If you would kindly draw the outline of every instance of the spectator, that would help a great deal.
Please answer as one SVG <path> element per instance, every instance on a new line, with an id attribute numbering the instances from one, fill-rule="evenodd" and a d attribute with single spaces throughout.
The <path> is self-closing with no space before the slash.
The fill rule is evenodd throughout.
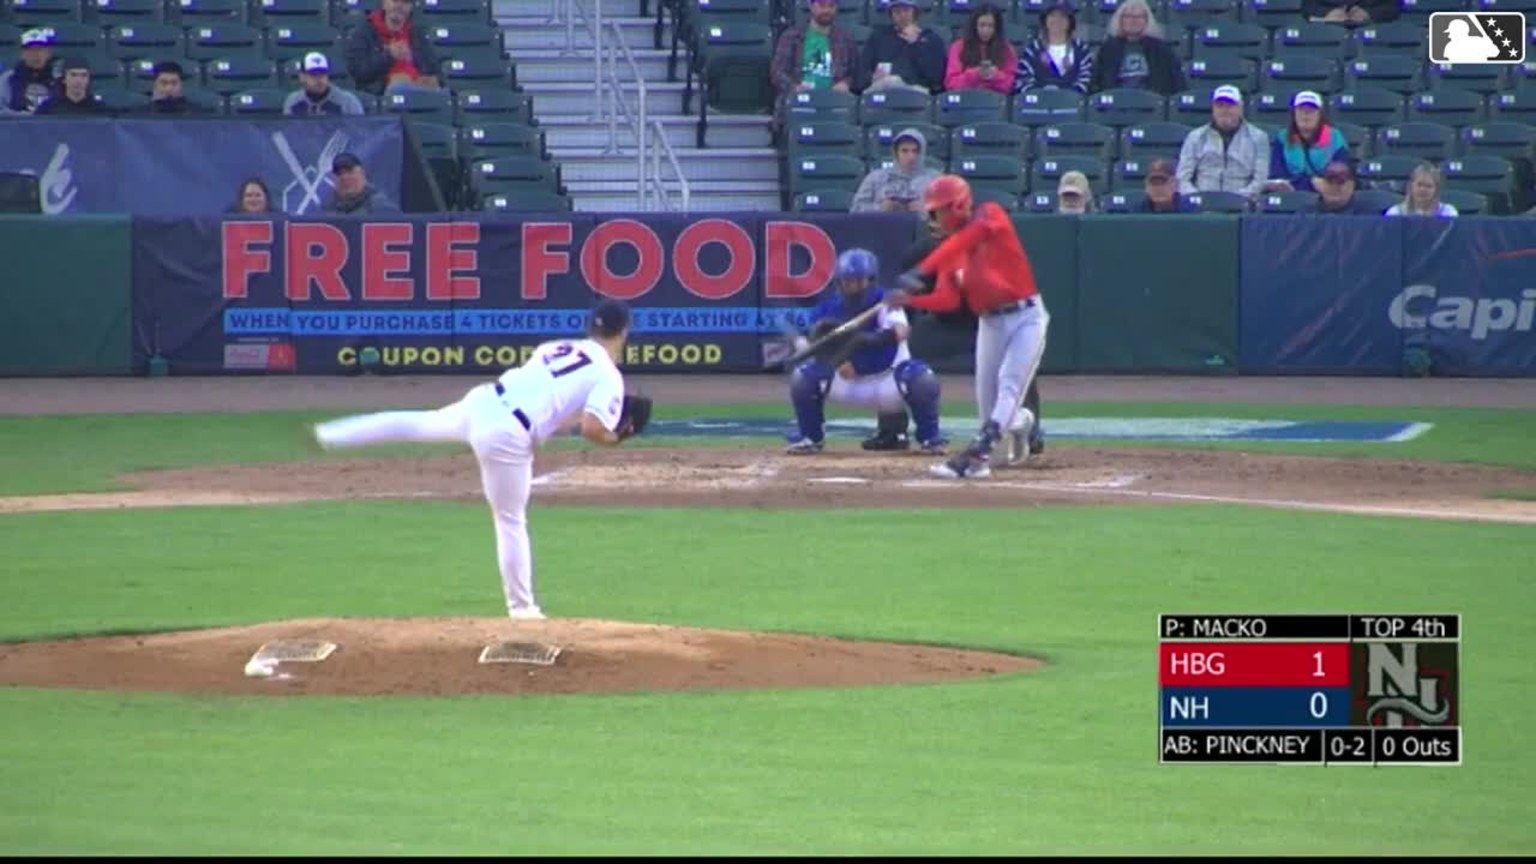
<path id="1" fill-rule="evenodd" d="M 1271 143 L 1270 179 L 1265 186 L 1265 191 L 1317 191 L 1318 179 L 1323 167 L 1335 159 L 1351 159 L 1349 144 L 1342 131 L 1328 122 L 1321 95 L 1314 91 L 1300 91 L 1293 96 L 1287 128 L 1277 129 Z"/>
<path id="2" fill-rule="evenodd" d="M 1182 66 L 1170 45 L 1162 37 L 1162 25 L 1156 21 L 1146 0 L 1122 0 L 1111 18 L 1108 28 L 1108 37 L 1100 47 L 1094 63 L 1093 88 L 1095 92 L 1116 88 L 1145 89 L 1167 96 L 1185 90 L 1187 86 Z"/>
<path id="3" fill-rule="evenodd" d="M 373 11 L 349 34 L 347 48 L 347 65 L 358 90 L 378 95 L 397 89 L 438 89 L 439 63 L 434 49 L 422 28 L 417 26 L 411 12 L 413 0 L 382 0 L 382 8 Z"/>
<path id="4" fill-rule="evenodd" d="M 789 94 L 803 90 L 828 89 L 851 93 L 859 50 L 851 32 L 836 25 L 837 0 L 808 0 L 809 18 L 807 24 L 798 24 L 785 29 L 778 38 L 771 64 L 770 73 L 776 96 L 775 132 L 781 128 Z"/>
<path id="5" fill-rule="evenodd" d="M 1070 89 L 1086 94 L 1093 81 L 1094 58 L 1091 48 L 1076 36 L 1077 21 L 1074 8 L 1061 0 L 1056 0 L 1042 14 L 1040 34 L 1029 41 L 1017 63 L 1014 90 L 1020 92 L 1036 89 Z"/>
<path id="6" fill-rule="evenodd" d="M 1018 61 L 1016 52 L 1003 32 L 1002 17 L 998 9 L 990 5 L 981 5 L 972 11 L 962 36 L 954 41 L 949 48 L 944 83 L 947 90 L 978 89 L 990 90 L 1007 95 L 1013 91 Z"/>
<path id="7" fill-rule="evenodd" d="M 1216 191 L 1236 193 L 1253 198 L 1265 187 L 1269 176 L 1271 148 L 1266 135 L 1244 119 L 1242 92 L 1234 85 L 1221 85 L 1212 92 L 1212 122 L 1192 130 L 1185 139 L 1177 162 L 1178 192 L 1182 195 Z"/>
<path id="8" fill-rule="evenodd" d="M 1388 216 L 1416 216 L 1455 217 L 1460 214 L 1456 207 L 1440 200 L 1442 182 L 1441 173 L 1435 165 L 1425 162 L 1416 167 L 1411 173 L 1407 191 L 1402 202 L 1391 207 L 1384 214 Z"/>
<path id="9" fill-rule="evenodd" d="M 1310 20 L 1337 23 L 1353 24 L 1382 23 L 1393 21 L 1401 16 L 1400 0 L 1302 0 L 1302 14 Z"/>
<path id="10" fill-rule="evenodd" d="M 304 56 L 300 66 L 300 78 L 301 88 L 289 94 L 283 105 L 283 114 L 293 116 L 339 115 L 362 116 L 365 112 L 361 102 L 355 95 L 331 84 L 329 76 L 329 60 L 322 52 L 310 52 Z"/>
<path id="11" fill-rule="evenodd" d="M 345 152 L 336 156 L 333 162 L 333 175 L 335 190 L 335 197 L 325 208 L 326 212 L 351 215 L 394 214 L 401 213 L 400 209 L 381 192 L 368 183 L 365 170 L 359 158 L 350 152 Z"/>
<path id="12" fill-rule="evenodd" d="M 895 164 L 890 168 L 877 169 L 866 174 L 855 195 L 850 208 L 851 212 L 881 212 L 922 211 L 923 195 L 929 183 L 942 173 L 926 166 L 926 137 L 913 127 L 899 131 L 892 143 Z"/>
<path id="13" fill-rule="evenodd" d="M 105 115 L 108 111 L 91 89 L 91 73 L 88 63 L 82 58 L 77 56 L 66 59 L 61 67 L 63 73 L 62 86 L 56 87 L 55 94 L 38 106 L 35 113 L 39 115 Z"/>
<path id="14" fill-rule="evenodd" d="M 1138 208 L 1138 212 L 1149 213 L 1181 213 L 1198 212 L 1198 208 L 1178 193 L 1176 183 L 1176 166 L 1171 160 L 1159 158 L 1152 161 L 1149 165 L 1144 180 L 1144 189 L 1145 199 Z"/>
<path id="15" fill-rule="evenodd" d="M 943 89 L 945 76 L 945 40 L 939 34 L 918 24 L 918 3 L 914 0 L 892 0 L 888 10 L 892 25 L 876 29 L 865 43 L 861 61 L 862 89 L 867 92 L 903 86 L 932 93 Z"/>
<path id="16" fill-rule="evenodd" d="M 25 32 L 21 38 L 20 60 L 11 68 L 0 72 L 0 114 L 31 114 L 56 90 L 56 79 L 52 68 L 54 32 L 48 28 L 35 28 Z"/>
<path id="17" fill-rule="evenodd" d="M 177 61 L 168 60 L 156 63 L 152 70 L 153 75 L 151 100 L 146 110 L 152 114 L 192 114 L 192 109 L 184 95 L 184 69 Z"/>
<path id="18" fill-rule="evenodd" d="M 268 187 L 261 178 L 252 176 L 243 181 L 239 188 L 239 193 L 235 202 L 227 209 L 225 213 L 250 215 L 261 214 L 276 214 L 280 212 L 274 208 Z"/>
<path id="19" fill-rule="evenodd" d="M 1094 208 L 1093 194 L 1087 177 L 1083 172 L 1072 170 L 1064 173 L 1059 180 L 1057 193 L 1058 213 L 1079 215 L 1091 212 Z"/>
<path id="20" fill-rule="evenodd" d="M 1355 196 L 1357 185 L 1352 163 L 1344 160 L 1336 160 L 1325 166 L 1319 186 L 1319 199 L 1316 212 L 1324 214 L 1349 215 L 1381 215 L 1381 210 L 1368 205 Z"/>

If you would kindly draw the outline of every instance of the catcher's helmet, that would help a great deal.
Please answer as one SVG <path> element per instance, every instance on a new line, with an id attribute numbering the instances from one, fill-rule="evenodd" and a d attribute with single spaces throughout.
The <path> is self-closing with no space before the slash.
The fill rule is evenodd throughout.
<path id="1" fill-rule="evenodd" d="M 967 181 L 958 175 L 946 174 L 934 179 L 926 188 L 924 194 L 924 208 L 930 220 L 936 220 L 945 231 L 952 232 L 959 229 L 971 218 L 973 206 L 972 191 Z"/>
<path id="2" fill-rule="evenodd" d="M 853 248 L 845 251 L 839 255 L 836 265 L 835 278 L 840 279 L 873 279 L 878 275 L 879 269 L 878 258 L 871 251 L 861 248 Z"/>

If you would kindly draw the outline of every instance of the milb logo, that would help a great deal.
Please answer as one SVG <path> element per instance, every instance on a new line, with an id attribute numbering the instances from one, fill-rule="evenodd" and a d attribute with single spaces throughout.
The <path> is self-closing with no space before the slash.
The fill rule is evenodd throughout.
<path id="1" fill-rule="evenodd" d="M 1519 64 L 1524 62 L 1527 37 L 1524 14 L 1519 12 L 1436 13 L 1430 15 L 1428 38 L 1429 59 L 1436 64 L 1470 65 L 1475 64 Z"/>

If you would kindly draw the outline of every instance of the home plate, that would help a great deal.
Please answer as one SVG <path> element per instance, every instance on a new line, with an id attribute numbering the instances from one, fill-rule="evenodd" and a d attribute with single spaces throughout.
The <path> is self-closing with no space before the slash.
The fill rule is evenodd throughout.
<path id="1" fill-rule="evenodd" d="M 520 642 L 502 642 L 485 646 L 479 657 L 480 664 L 501 663 L 518 663 L 531 665 L 548 666 L 553 665 L 563 649 L 557 646 L 542 643 Z"/>
<path id="2" fill-rule="evenodd" d="M 815 483 L 838 484 L 866 484 L 870 482 L 867 478 L 857 477 L 834 476 L 832 477 L 808 478 L 806 482 Z"/>

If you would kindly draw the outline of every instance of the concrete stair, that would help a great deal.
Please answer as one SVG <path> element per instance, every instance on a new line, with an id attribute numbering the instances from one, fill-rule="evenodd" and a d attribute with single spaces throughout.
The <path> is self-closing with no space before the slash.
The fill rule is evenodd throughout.
<path id="1" fill-rule="evenodd" d="M 579 17 L 568 39 L 564 22 L 552 22 L 552 4 L 522 0 L 496 0 L 492 12 L 506 33 L 507 52 L 517 66 L 519 84 L 530 94 L 551 155 L 562 164 L 562 175 L 578 212 L 637 211 L 639 204 L 635 134 L 622 115 L 611 130 L 607 119 L 599 119 L 607 95 L 598 88 L 590 35 Z M 703 149 L 698 147 L 698 93 L 696 89 L 690 114 L 683 114 L 683 81 L 667 82 L 668 49 L 656 50 L 655 12 L 642 18 L 638 0 L 601 0 L 604 22 L 617 22 L 646 86 L 648 120 L 659 121 L 690 186 L 690 210 L 701 212 L 780 210 L 781 206 L 778 155 L 772 144 L 768 117 L 710 113 Z M 662 172 L 674 209 L 681 209 L 681 199 L 669 161 L 662 155 Z M 638 86 L 630 83 L 620 89 L 632 112 L 638 110 Z M 621 55 L 616 59 L 621 80 L 629 80 L 634 73 Z M 660 32 L 662 44 L 670 46 L 670 32 Z M 594 0 L 579 0 L 590 13 Z M 652 210 L 666 209 L 653 200 Z"/>

